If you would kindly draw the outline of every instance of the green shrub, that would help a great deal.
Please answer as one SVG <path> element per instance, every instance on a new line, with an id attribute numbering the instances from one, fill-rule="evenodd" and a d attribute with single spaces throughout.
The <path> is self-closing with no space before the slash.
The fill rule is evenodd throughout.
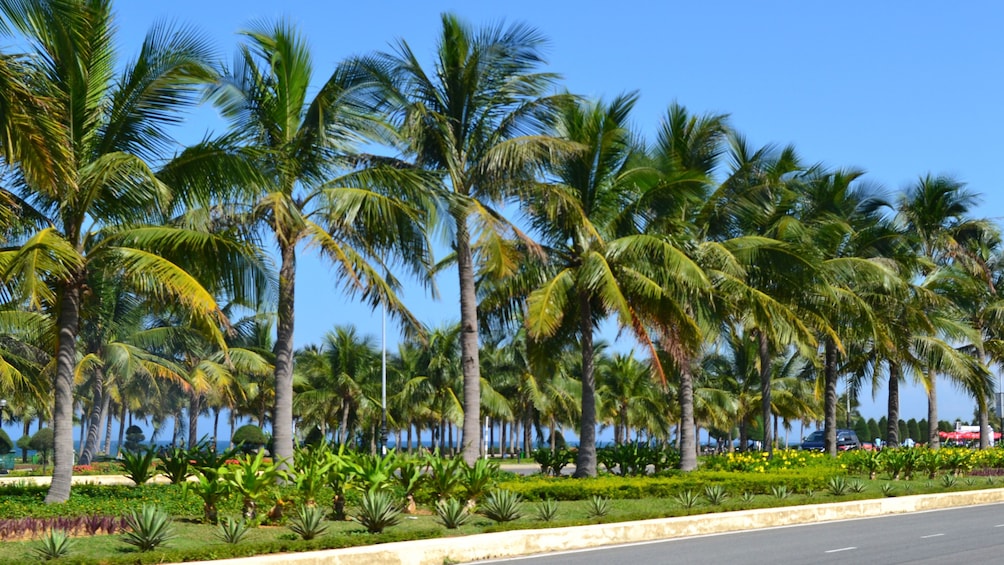
<path id="1" fill-rule="evenodd" d="M 465 524 L 470 518 L 470 514 L 466 504 L 456 499 L 448 499 L 450 500 L 436 502 L 435 510 L 439 521 L 448 529 L 455 529 Z"/>
<path id="2" fill-rule="evenodd" d="M 845 477 L 841 476 L 834 476 L 829 479 L 827 486 L 827 488 L 832 496 L 842 496 L 846 494 L 848 490 L 848 483 Z"/>
<path id="3" fill-rule="evenodd" d="M 0 455 L 5 455 L 11 452 L 14 448 L 14 444 L 8 434 L 0 428 Z"/>
<path id="4" fill-rule="evenodd" d="M 131 512 L 124 517 L 129 529 L 123 534 L 123 542 L 134 546 L 141 552 L 147 552 L 167 543 L 174 537 L 171 516 L 154 505 L 144 504 L 140 510 Z"/>
<path id="5" fill-rule="evenodd" d="M 296 514 L 288 527 L 292 531 L 304 540 L 311 540 L 322 534 L 327 530 L 327 526 L 324 522 L 324 511 L 320 508 L 315 506 L 301 505 L 297 509 Z"/>
<path id="6" fill-rule="evenodd" d="M 486 498 L 479 512 L 486 517 L 498 523 L 518 520 L 522 514 L 521 504 L 522 500 L 521 496 L 517 493 L 507 490 L 502 489 L 491 492 Z"/>
<path id="7" fill-rule="evenodd" d="M 473 504 L 482 498 L 495 487 L 498 480 L 499 466 L 498 462 L 479 458 L 474 465 L 467 468 L 464 474 L 462 486 L 466 498 L 469 504 Z"/>
<path id="8" fill-rule="evenodd" d="M 48 459 L 54 448 L 54 436 L 51 428 L 41 428 L 32 436 L 28 444 L 30 449 L 39 452 L 42 458 L 42 464 L 44 468 L 47 465 Z"/>
<path id="9" fill-rule="evenodd" d="M 246 453 L 250 453 L 258 450 L 265 446 L 268 441 L 267 437 L 262 430 L 258 426 L 251 424 L 246 424 L 237 429 L 233 434 L 231 440 L 231 445 L 238 446 Z"/>
<path id="10" fill-rule="evenodd" d="M 192 473 L 190 466 L 190 459 L 188 451 L 179 447 L 175 447 L 165 451 L 155 469 L 161 474 L 168 478 L 171 484 L 182 484 Z M 124 453 L 123 458 L 127 457 Z"/>
<path id="11" fill-rule="evenodd" d="M 699 500 L 697 495 L 692 490 L 686 490 L 677 494 L 675 498 L 682 508 L 689 510 L 695 506 Z"/>
<path id="12" fill-rule="evenodd" d="M 608 515 L 610 511 L 610 504 L 608 499 L 598 496 L 592 496 L 587 503 L 587 517 L 591 519 L 602 518 Z"/>
<path id="13" fill-rule="evenodd" d="M 153 465 L 157 455 L 155 447 L 151 446 L 142 451 L 126 451 L 122 454 L 123 474 L 134 482 L 135 485 L 143 485 L 153 477 L 154 473 Z"/>
<path id="14" fill-rule="evenodd" d="M 704 497 L 709 504 L 716 506 L 721 504 L 728 498 L 729 494 L 724 485 L 718 484 L 706 486 L 704 490 Z"/>
<path id="15" fill-rule="evenodd" d="M 536 517 L 539 521 L 546 522 L 551 522 L 557 517 L 559 506 L 557 502 L 551 499 L 544 499 L 536 505 L 535 509 Z"/>
<path id="16" fill-rule="evenodd" d="M 123 449 L 126 451 L 138 451 L 141 447 L 142 442 L 145 441 L 145 436 L 142 429 L 138 426 L 134 425 L 130 425 L 125 432 L 125 436 L 126 440 Z"/>
<path id="17" fill-rule="evenodd" d="M 553 452 L 548 448 L 543 448 L 533 451 L 532 456 L 535 462 L 540 465 L 541 475 L 560 476 L 562 469 L 566 466 L 574 461 L 574 454 L 566 448 L 557 448 Z"/>
<path id="18" fill-rule="evenodd" d="M 366 528 L 369 533 L 381 533 L 385 528 L 397 525 L 400 521 L 401 510 L 391 494 L 387 492 L 378 491 L 376 492 L 368 492 L 363 495 L 358 513 L 356 517 L 357 521 Z"/>
<path id="19" fill-rule="evenodd" d="M 250 529 L 248 522 L 242 518 L 239 520 L 229 517 L 220 520 L 216 537 L 225 543 L 233 545 L 240 543 Z"/>
<path id="20" fill-rule="evenodd" d="M 60 558 L 68 555 L 74 543 L 65 530 L 50 529 L 47 534 L 44 534 L 33 549 L 34 553 L 41 558 L 46 561 Z"/>

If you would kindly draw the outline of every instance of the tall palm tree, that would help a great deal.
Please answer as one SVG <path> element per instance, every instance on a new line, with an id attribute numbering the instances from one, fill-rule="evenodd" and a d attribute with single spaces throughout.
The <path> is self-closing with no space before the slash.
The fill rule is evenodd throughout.
<path id="1" fill-rule="evenodd" d="M 391 51 L 365 61 L 381 86 L 376 96 L 389 107 L 403 143 L 402 150 L 420 167 L 435 172 L 442 180 L 436 191 L 442 208 L 452 224 L 448 229 L 460 288 L 461 359 L 464 384 L 463 458 L 470 464 L 477 458 L 480 434 L 480 401 L 479 320 L 475 280 L 478 275 L 499 277 L 515 272 L 518 262 L 502 241 L 502 235 L 518 231 L 496 210 L 498 204 L 534 183 L 534 174 L 545 155 L 559 143 L 540 133 L 557 97 L 545 95 L 557 76 L 540 72 L 544 39 L 535 29 L 522 24 L 489 26 L 473 29 L 453 15 L 444 14 L 431 70 L 423 67 L 407 42 L 399 40 Z"/>
<path id="2" fill-rule="evenodd" d="M 537 277 L 528 296 L 526 320 L 529 337 L 539 340 L 557 335 L 575 335 L 581 351 L 582 409 L 575 476 L 596 475 L 595 429 L 596 423 L 594 330 L 599 321 L 608 315 L 615 315 L 622 326 L 635 333 L 652 354 L 656 352 L 646 324 L 658 322 L 664 327 L 673 327 L 682 342 L 697 341 L 698 329 L 664 288 L 668 283 L 693 289 L 710 285 L 702 270 L 684 253 L 657 236 L 625 230 L 625 210 L 633 210 L 645 170 L 633 167 L 634 146 L 626 123 L 636 97 L 624 94 L 607 103 L 571 102 L 562 107 L 556 125 L 556 135 L 582 146 L 583 150 L 556 160 L 550 172 L 557 184 L 523 206 L 547 255 L 530 275 Z M 663 377 L 660 364 L 655 363 L 656 375 Z"/>
<path id="3" fill-rule="evenodd" d="M 117 54 L 110 0 L 11 0 L 0 3 L 4 33 L 30 50 L 23 67 L 29 88 L 47 100 L 48 117 L 57 125 L 48 134 L 46 146 L 63 148 L 51 175 L 41 175 L 38 168 L 16 163 L 8 164 L 13 181 L 6 200 L 19 202 L 26 217 L 46 219 L 11 260 L 7 274 L 36 255 L 41 243 L 53 260 L 44 276 L 22 289 L 29 304 L 53 315 L 59 338 L 55 364 L 53 426 L 56 441 L 53 478 L 46 502 L 64 502 L 69 496 L 73 459 L 73 377 L 82 298 L 88 273 L 97 269 L 115 273 L 129 289 L 182 305 L 221 343 L 219 327 L 225 320 L 213 297 L 183 266 L 197 263 L 212 247 L 216 260 L 200 268 L 202 273 L 230 268 L 240 262 L 245 250 L 194 230 L 159 226 L 167 209 L 177 205 L 170 189 L 153 174 L 171 143 L 167 128 L 180 120 L 178 111 L 198 101 L 198 83 L 210 78 L 207 61 L 212 57 L 205 42 L 190 30 L 159 25 L 150 30 L 137 57 L 116 77 Z"/>
<path id="4" fill-rule="evenodd" d="M 414 324 L 395 296 L 396 280 L 387 275 L 382 258 L 395 245 L 406 249 L 405 264 L 417 265 L 425 259 L 425 240 L 418 226 L 421 214 L 397 198 L 408 176 L 391 166 L 359 168 L 353 145 L 376 126 L 369 109 L 362 103 L 362 76 L 353 64 L 341 65 L 321 84 L 312 97 L 313 63 L 306 41 L 288 22 L 260 22 L 243 33 L 245 40 L 231 69 L 226 69 L 209 94 L 231 124 L 232 138 L 245 148 L 261 178 L 240 195 L 246 205 L 240 208 L 270 236 L 280 255 L 275 352 L 273 432 L 276 456 L 284 461 L 293 461 L 293 342 L 296 263 L 298 249 L 305 245 L 315 247 L 336 269 L 339 284 L 352 291 L 361 291 L 373 306 L 382 302 Z"/>
<path id="5" fill-rule="evenodd" d="M 979 264 L 967 250 L 967 241 L 979 238 L 981 234 L 992 230 L 987 220 L 969 218 L 970 212 L 977 202 L 976 196 L 966 190 L 964 184 L 948 176 L 933 176 L 929 174 L 919 179 L 902 194 L 898 208 L 900 221 L 906 234 L 910 234 L 917 248 L 918 254 L 925 260 L 921 265 L 921 274 L 927 277 L 937 266 L 944 266 L 952 262 L 960 262 L 965 268 L 980 270 Z M 928 445 L 935 449 L 941 444 L 937 426 L 938 419 L 937 398 L 937 370 L 929 365 L 926 369 L 926 386 L 928 394 L 928 420 L 929 424 Z"/>

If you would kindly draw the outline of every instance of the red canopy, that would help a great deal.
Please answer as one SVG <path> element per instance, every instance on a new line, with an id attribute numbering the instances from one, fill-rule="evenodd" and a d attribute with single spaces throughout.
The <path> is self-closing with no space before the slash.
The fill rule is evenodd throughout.
<path id="1" fill-rule="evenodd" d="M 958 441 L 963 441 L 978 440 L 980 436 L 979 432 L 960 431 L 958 432 L 954 431 L 948 432 L 940 431 L 939 436 L 943 439 Z M 1001 432 L 994 432 L 993 435 L 994 439 L 996 440 L 1001 438 Z"/>

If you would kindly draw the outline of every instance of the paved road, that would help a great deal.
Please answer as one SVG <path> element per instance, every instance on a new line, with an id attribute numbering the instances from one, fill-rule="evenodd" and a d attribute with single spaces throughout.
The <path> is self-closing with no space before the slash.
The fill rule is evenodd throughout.
<path id="1" fill-rule="evenodd" d="M 497 563 L 523 562 L 527 565 L 580 565 L 584 563 L 647 565 L 674 563 L 743 565 L 752 564 L 776 565 L 830 563 L 855 564 L 894 564 L 898 563 L 943 564 L 1004 563 L 1004 503 L 917 513 L 742 532 L 627 545 L 600 549 L 493 561 Z"/>

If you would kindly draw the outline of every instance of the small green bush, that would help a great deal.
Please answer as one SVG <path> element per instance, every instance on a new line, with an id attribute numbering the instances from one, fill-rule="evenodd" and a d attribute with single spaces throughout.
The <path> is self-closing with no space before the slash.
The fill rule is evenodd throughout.
<path id="1" fill-rule="evenodd" d="M 316 506 L 301 505 L 297 508 L 296 515 L 288 527 L 293 532 L 305 540 L 309 541 L 321 535 L 327 530 L 327 526 L 324 522 L 324 511 L 320 508 Z"/>
<path id="2" fill-rule="evenodd" d="M 225 543 L 233 545 L 238 544 L 245 536 L 250 528 L 249 524 L 243 519 L 238 520 L 231 517 L 227 517 L 219 521 L 217 537 Z"/>
<path id="3" fill-rule="evenodd" d="M 33 548 L 33 552 L 42 559 L 47 561 L 60 558 L 68 555 L 75 541 L 70 538 L 66 531 L 54 529 L 50 529 L 48 533 L 42 536 L 37 545 Z"/>
<path id="4" fill-rule="evenodd" d="M 123 535 L 123 542 L 134 546 L 141 552 L 151 551 L 171 540 L 174 536 L 171 516 L 154 505 L 144 504 L 140 511 L 134 511 L 126 515 L 125 520 L 129 529 Z"/>
<path id="5" fill-rule="evenodd" d="M 469 521 L 470 515 L 466 505 L 462 502 L 456 499 L 449 499 L 447 500 L 438 502 L 435 507 L 436 514 L 440 522 L 448 529 L 455 529 L 463 525 Z"/>
<path id="6" fill-rule="evenodd" d="M 535 508 L 535 515 L 538 520 L 544 522 L 552 522 L 557 517 L 559 506 L 557 502 L 551 499 L 545 499 L 538 503 Z"/>
<path id="7" fill-rule="evenodd" d="M 369 533 L 381 533 L 384 529 L 398 524 L 401 519 L 401 509 L 390 493 L 383 491 L 365 493 L 362 498 L 358 514 L 356 518 L 359 523 L 365 527 Z"/>
<path id="8" fill-rule="evenodd" d="M 520 495 L 512 491 L 502 489 L 491 492 L 486 498 L 479 512 L 486 517 L 498 523 L 518 520 L 522 515 L 522 511 L 521 507 L 522 499 Z"/>
<path id="9" fill-rule="evenodd" d="M 256 451 L 267 444 L 268 438 L 258 426 L 251 424 L 246 424 L 237 429 L 230 440 L 232 445 L 239 445 L 246 453 Z"/>

